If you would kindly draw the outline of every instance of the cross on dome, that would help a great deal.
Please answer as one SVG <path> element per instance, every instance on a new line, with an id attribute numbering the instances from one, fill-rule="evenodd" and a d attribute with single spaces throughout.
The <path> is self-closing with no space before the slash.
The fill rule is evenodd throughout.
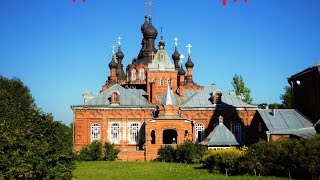
<path id="1" fill-rule="evenodd" d="M 118 45 L 121 46 L 121 39 L 122 39 L 119 35 L 117 39 L 118 41 Z"/>
<path id="2" fill-rule="evenodd" d="M 179 46 L 178 45 L 178 38 L 176 37 L 172 40 L 174 40 L 175 47 Z"/>
<path id="3" fill-rule="evenodd" d="M 112 47 L 112 55 L 116 54 L 115 53 L 115 45 L 113 43 L 111 47 Z"/>
<path id="4" fill-rule="evenodd" d="M 155 52 L 154 54 L 153 50 L 149 55 L 151 55 L 152 61 L 154 58 Z"/>
<path id="5" fill-rule="evenodd" d="M 145 5 L 146 15 L 151 16 L 151 12 L 153 3 L 152 0 L 145 0 Z"/>
<path id="6" fill-rule="evenodd" d="M 188 55 L 192 54 L 191 53 L 191 47 L 192 47 L 190 43 L 186 46 L 188 49 Z"/>

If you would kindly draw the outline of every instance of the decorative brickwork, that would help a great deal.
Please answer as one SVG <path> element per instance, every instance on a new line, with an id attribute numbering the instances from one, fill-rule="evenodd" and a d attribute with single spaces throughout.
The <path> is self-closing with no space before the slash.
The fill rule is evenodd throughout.
<path id="1" fill-rule="evenodd" d="M 95 96 L 90 94 L 83 105 L 72 106 L 74 113 L 74 146 L 77 151 L 85 145 L 90 144 L 92 139 L 100 139 L 101 142 L 109 142 L 114 143 L 115 147 L 120 150 L 119 154 L 119 158 L 123 160 L 154 160 L 157 156 L 158 149 L 164 145 L 168 145 L 175 146 L 182 143 L 187 140 L 195 142 L 199 142 L 205 138 L 214 128 L 218 121 L 219 116 L 223 116 L 225 125 L 238 138 L 241 144 L 246 144 L 248 134 L 247 132 L 256 111 L 255 107 L 244 103 L 240 100 L 228 95 L 229 102 L 224 102 L 222 91 L 217 97 L 206 93 L 198 97 L 198 99 L 193 99 L 199 92 L 204 92 L 205 88 L 195 83 L 192 76 L 194 64 L 191 60 L 190 53 L 191 46 L 189 43 L 189 51 L 188 60 L 186 64 L 187 76 L 181 64 L 180 69 L 178 64 L 179 56 L 177 52 L 177 40 L 175 37 L 175 44 L 174 65 L 170 60 L 165 48 L 164 38 L 161 37 L 158 51 L 154 47 L 154 41 L 157 35 L 157 30 L 151 25 L 151 19 L 146 17 L 145 21 L 141 28 L 143 36 L 141 49 L 138 58 L 134 58 L 131 64 L 126 67 L 126 74 L 122 73 L 122 59 L 124 55 L 120 49 L 120 42 L 117 54 L 118 64 L 112 59 L 109 65 L 110 69 L 110 74 L 99 95 Z M 218 106 L 215 104 L 222 104 L 225 106 Z M 232 104 L 234 102 L 239 102 L 236 105 Z"/>

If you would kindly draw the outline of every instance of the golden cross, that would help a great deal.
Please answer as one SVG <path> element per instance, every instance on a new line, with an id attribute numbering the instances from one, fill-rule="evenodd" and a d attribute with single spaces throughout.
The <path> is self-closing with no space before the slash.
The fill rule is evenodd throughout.
<path id="1" fill-rule="evenodd" d="M 153 51 L 148 55 L 151 55 L 152 61 L 154 59 L 154 55 L 155 55 Z"/>

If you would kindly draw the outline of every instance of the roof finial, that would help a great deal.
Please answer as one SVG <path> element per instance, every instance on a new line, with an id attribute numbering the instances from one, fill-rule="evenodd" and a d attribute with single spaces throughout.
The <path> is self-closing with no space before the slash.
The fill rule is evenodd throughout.
<path id="1" fill-rule="evenodd" d="M 117 39 L 118 39 L 118 43 L 117 41 L 119 47 L 120 45 L 121 47 L 121 41 L 122 37 L 121 39 L 120 34 Z"/>
<path id="2" fill-rule="evenodd" d="M 153 5 L 152 0 L 145 0 L 145 11 L 147 12 L 145 12 L 147 16 L 151 16 L 152 5 L 152 3 Z"/>
<path id="3" fill-rule="evenodd" d="M 169 84 L 166 89 L 166 91 L 164 95 L 162 100 L 162 104 L 163 106 L 170 105 L 174 106 L 176 105 L 176 101 L 173 93 Z"/>
<path id="4" fill-rule="evenodd" d="M 191 51 L 191 47 L 192 47 L 190 43 L 189 42 L 187 46 L 186 46 L 188 49 L 188 54 L 190 57 Z"/>
<path id="5" fill-rule="evenodd" d="M 174 40 L 175 47 L 179 46 L 178 45 L 178 38 L 176 37 L 172 40 Z"/>
<path id="6" fill-rule="evenodd" d="M 111 47 L 112 47 L 112 55 L 115 55 L 115 45 L 113 43 Z"/>
<path id="7" fill-rule="evenodd" d="M 223 123 L 223 117 L 220 115 L 218 119 L 219 119 L 219 124 Z"/>

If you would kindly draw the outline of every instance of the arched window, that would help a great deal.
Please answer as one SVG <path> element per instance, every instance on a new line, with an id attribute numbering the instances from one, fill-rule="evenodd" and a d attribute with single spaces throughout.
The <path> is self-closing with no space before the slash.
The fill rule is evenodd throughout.
<path id="1" fill-rule="evenodd" d="M 140 69 L 140 73 L 139 76 L 140 80 L 145 80 L 145 71 L 142 67 L 142 69 Z"/>
<path id="2" fill-rule="evenodd" d="M 138 137 L 139 127 L 138 123 L 134 123 L 132 124 L 131 124 L 129 128 L 130 128 L 129 131 L 129 143 L 132 144 L 138 144 Z"/>
<path id="3" fill-rule="evenodd" d="M 112 125 L 111 123 L 110 129 L 111 127 L 110 132 L 110 139 L 111 143 L 118 144 L 120 143 L 120 125 L 117 123 L 113 123 Z"/>
<path id="4" fill-rule="evenodd" d="M 100 140 L 100 125 L 98 124 L 92 124 L 91 127 L 91 142 L 95 140 Z"/>
<path id="5" fill-rule="evenodd" d="M 164 86 L 164 79 L 162 77 L 160 80 L 160 86 Z"/>
<path id="6" fill-rule="evenodd" d="M 154 76 L 152 79 L 152 82 L 156 83 L 154 82 L 156 82 L 156 78 Z"/>
<path id="7" fill-rule="evenodd" d="M 160 55 L 160 61 L 164 62 L 164 54 L 162 52 Z"/>
<path id="8" fill-rule="evenodd" d="M 111 95 L 111 104 L 119 104 L 120 102 L 120 96 L 117 92 L 113 92 Z"/>
<path id="9" fill-rule="evenodd" d="M 195 129 L 196 127 L 196 142 L 201 142 L 204 138 L 204 125 L 202 124 L 196 124 Z"/>
<path id="10" fill-rule="evenodd" d="M 152 130 L 151 133 L 151 144 L 155 144 L 156 142 L 156 135 L 154 130 Z"/>
<path id="11" fill-rule="evenodd" d="M 167 82 L 170 87 L 171 87 L 172 83 L 172 79 L 170 77 Z"/>
<path id="12" fill-rule="evenodd" d="M 130 80 L 129 76 L 129 72 L 128 70 L 126 76 L 128 82 Z"/>
<path id="13" fill-rule="evenodd" d="M 134 81 L 136 80 L 136 70 L 134 69 L 132 69 L 131 74 L 131 80 Z"/>

